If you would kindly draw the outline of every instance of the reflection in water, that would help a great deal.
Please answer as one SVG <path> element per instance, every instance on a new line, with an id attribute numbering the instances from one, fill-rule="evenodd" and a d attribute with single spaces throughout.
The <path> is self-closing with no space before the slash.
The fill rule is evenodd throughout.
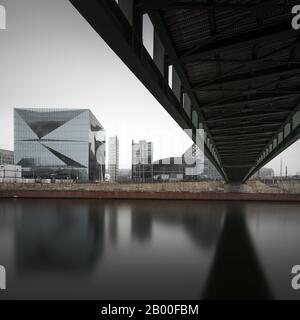
<path id="1" fill-rule="evenodd" d="M 165 225 L 174 225 L 175 227 L 179 225 L 191 240 L 198 246 L 204 249 L 208 249 L 216 244 L 216 240 L 222 228 L 223 222 L 222 207 L 214 205 L 209 205 L 197 207 L 194 202 L 178 202 L 172 205 L 168 202 L 152 202 L 137 202 L 132 208 L 132 237 L 140 240 L 141 241 L 151 240 L 152 236 L 152 221 L 158 222 Z"/>
<path id="2" fill-rule="evenodd" d="M 41 272 L 43 269 L 69 271 L 67 272 L 79 271 L 86 268 L 90 268 L 101 255 L 103 248 L 104 222 L 104 217 L 103 208 L 97 208 L 93 205 L 89 206 L 68 206 L 64 207 L 56 203 L 51 203 L 46 206 L 38 205 L 32 206 L 32 203 L 25 203 L 21 206 L 23 214 L 16 220 L 15 242 L 16 250 L 16 264 L 19 271 Z"/>
<path id="3" fill-rule="evenodd" d="M 221 234 L 219 238 L 214 260 L 208 281 L 205 295 L 205 299 L 270 299 L 271 297 L 266 280 L 264 276 L 250 237 L 247 227 L 244 212 L 244 206 L 240 203 L 230 203 L 227 208 L 224 226 Z"/>
<path id="4" fill-rule="evenodd" d="M 108 231 L 109 235 L 109 239 L 112 244 L 114 244 L 117 242 L 118 232 L 117 234 L 118 226 L 118 215 L 117 217 L 118 208 L 116 203 L 113 203 L 109 206 L 107 206 L 108 215 L 109 225 L 109 229 Z"/>
<path id="5" fill-rule="evenodd" d="M 151 208 L 145 207 L 147 208 L 141 208 L 135 207 L 132 209 L 131 218 L 131 233 L 133 240 L 135 239 L 139 241 L 139 242 L 150 241 L 152 237 L 152 212 Z M 141 209 L 142 209 L 142 213 L 141 214 Z"/>
<path id="6" fill-rule="evenodd" d="M 274 215 L 274 205 L 270 204 L 182 201 L 123 201 L 69 200 L 0 200 L 0 264 L 4 265 L 8 272 L 8 290 L 4 293 L 0 291 L 0 299 L 16 298 L 99 299 L 163 299 L 258 298 L 287 297 L 291 292 L 289 274 L 282 276 L 280 267 L 273 269 L 273 263 L 286 266 L 299 263 L 290 257 L 297 256 L 296 229 L 292 226 L 294 221 L 300 227 L 300 217 L 290 214 L 286 207 L 292 205 L 277 206 L 277 211 Z M 280 262 L 283 251 L 287 262 Z M 275 284 L 276 277 L 281 279 L 281 285 Z M 293 210 L 299 211 L 299 205 L 293 204 Z"/>
<path id="7" fill-rule="evenodd" d="M 291 273 L 292 266 L 300 264 L 300 214 L 299 205 L 294 203 L 289 204 L 283 203 L 271 204 L 268 207 L 265 203 L 260 205 L 254 204 L 252 212 L 247 209 L 247 221 L 251 237 L 265 275 L 272 291 L 273 297 L 277 299 L 300 299 L 300 291 L 292 290 L 291 285 L 292 274 Z"/>

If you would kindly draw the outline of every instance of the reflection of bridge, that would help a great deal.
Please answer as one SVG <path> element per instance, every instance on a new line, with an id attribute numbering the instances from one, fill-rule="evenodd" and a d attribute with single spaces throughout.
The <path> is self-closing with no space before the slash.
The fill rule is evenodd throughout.
<path id="1" fill-rule="evenodd" d="M 113 0 L 69 0 L 131 70 L 143 83 L 182 128 L 193 128 L 193 139 L 196 140 L 196 129 L 203 128 L 205 133 L 205 153 L 228 182 L 242 182 L 299 138 L 300 130 L 300 94 L 298 86 L 300 74 L 299 45 L 299 35 L 291 27 L 291 11 L 294 1 L 241 1 L 216 3 L 215 1 L 143 0 L 119 0 L 118 4 Z M 148 14 L 154 27 L 154 41 L 153 60 L 143 44 L 144 32 L 143 14 Z"/>
<path id="2" fill-rule="evenodd" d="M 226 215 L 223 228 L 219 237 L 214 259 L 206 285 L 204 296 L 205 299 L 272 299 L 272 294 L 264 274 L 250 235 L 248 228 L 245 214 L 243 204 L 237 202 L 229 204 L 226 210 Z"/>
<path id="3" fill-rule="evenodd" d="M 99 295 L 119 297 L 119 288 L 126 299 L 130 293 L 134 297 L 174 297 L 172 291 L 177 287 L 176 297 L 193 297 L 192 292 L 198 297 L 207 299 L 232 298 L 271 298 L 277 279 L 269 270 L 273 268 L 273 261 L 264 250 L 269 251 L 270 245 L 262 246 L 260 241 L 267 242 L 265 237 L 258 239 L 256 235 L 265 235 L 265 222 L 258 228 L 261 212 L 265 212 L 265 217 L 272 239 L 281 232 L 281 224 L 276 221 L 272 224 L 270 213 L 274 208 L 264 210 L 261 204 L 254 205 L 254 210 L 239 202 L 173 202 L 140 201 L 119 203 L 113 202 L 84 201 L 52 200 L 43 206 L 44 200 L 35 201 L 28 200 L 12 203 L 2 201 L 0 216 L 3 225 L 0 240 L 4 245 L 0 254 L 4 258 L 3 262 L 12 272 L 15 263 L 17 273 L 11 286 L 10 294 L 16 297 L 23 294 L 24 280 L 32 284 L 30 295 L 52 295 L 48 286 L 40 287 L 41 277 L 50 284 L 55 284 L 55 294 L 73 294 L 71 289 L 63 290 L 71 284 L 59 277 L 66 275 L 73 276 L 74 282 L 89 278 L 93 280 L 93 286 L 87 286 L 84 292 L 99 298 Z M 283 249 L 297 234 L 297 225 L 293 228 L 294 236 L 283 241 Z M 246 213 L 257 212 L 250 226 Z M 13 248 L 14 254 L 6 256 L 5 252 L 8 244 Z M 286 225 L 286 215 L 279 210 L 279 219 Z M 286 274 L 277 268 L 277 274 L 285 280 Z M 290 264 L 294 256 L 291 250 L 287 256 Z M 270 248 L 276 248 L 277 243 L 274 239 Z M 298 207 L 294 205 L 292 211 L 296 215 Z M 267 278 L 263 272 L 268 271 Z M 7 240 L 9 232 L 12 236 Z M 294 223 L 293 217 L 289 223 Z"/>
<path id="4" fill-rule="evenodd" d="M 201 249 L 213 251 L 213 259 L 205 285 L 201 290 L 200 298 L 209 299 L 272 299 L 272 293 L 269 288 L 269 284 L 265 276 L 250 233 L 249 233 L 244 204 L 237 202 L 228 203 L 222 215 L 219 211 L 222 207 L 222 204 L 207 205 L 195 207 L 193 203 L 179 203 L 175 206 L 171 206 L 167 203 L 143 202 L 137 203 L 132 207 L 132 236 L 139 239 L 141 241 L 150 240 L 153 223 L 157 222 L 164 223 L 168 225 L 181 226 L 194 243 Z"/>

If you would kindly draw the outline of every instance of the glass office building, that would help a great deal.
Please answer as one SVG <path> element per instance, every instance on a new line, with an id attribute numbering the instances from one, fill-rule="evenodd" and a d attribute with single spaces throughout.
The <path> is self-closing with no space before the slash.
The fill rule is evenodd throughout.
<path id="1" fill-rule="evenodd" d="M 113 137 L 110 137 L 108 141 L 108 171 L 111 183 L 112 182 L 117 182 L 119 173 L 119 140 L 117 136 Z"/>
<path id="2" fill-rule="evenodd" d="M 137 183 L 152 182 L 153 178 L 153 167 L 152 163 L 153 155 L 153 142 L 148 142 L 144 140 L 140 140 L 140 141 L 136 143 L 132 140 L 132 181 Z"/>
<path id="3" fill-rule="evenodd" d="M 87 181 L 104 180 L 105 172 L 105 130 L 89 109 L 49 109 L 39 108 L 37 109 L 14 109 L 14 116 L 15 144 L 15 164 L 23 166 L 23 175 L 27 178 L 68 179 L 83 181 Z"/>

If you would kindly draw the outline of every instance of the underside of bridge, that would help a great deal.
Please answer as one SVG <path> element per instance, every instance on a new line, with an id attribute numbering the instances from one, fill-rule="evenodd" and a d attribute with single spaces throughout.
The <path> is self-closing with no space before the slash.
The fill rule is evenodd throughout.
<path id="1" fill-rule="evenodd" d="M 298 2 L 285 0 L 274 1 L 244 0 L 180 0 L 69 0 L 97 32 L 140 80 L 183 129 L 193 129 L 193 138 L 196 142 L 197 129 L 204 129 L 204 145 L 206 155 L 219 171 L 228 183 L 243 183 L 254 173 L 299 138 L 300 131 L 300 31 L 293 30 L 291 23 L 293 17 L 292 8 Z M 144 47 L 146 33 L 143 24 L 149 16 L 153 29 L 153 54 Z"/>

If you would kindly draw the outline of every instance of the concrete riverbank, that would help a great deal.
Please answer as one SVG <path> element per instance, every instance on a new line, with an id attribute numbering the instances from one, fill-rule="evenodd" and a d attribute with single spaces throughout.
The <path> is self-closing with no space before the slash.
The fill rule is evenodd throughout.
<path id="1" fill-rule="evenodd" d="M 164 200 L 226 200 L 249 201 L 300 201 L 300 194 L 293 194 L 278 192 L 267 186 L 265 188 L 253 182 L 247 185 L 249 192 L 240 193 L 232 192 L 228 193 L 224 192 L 224 183 L 221 181 L 169 183 L 141 184 L 111 184 L 107 183 L 97 184 L 0 184 L 0 198 L 70 198 L 93 199 L 151 199 L 155 200 L 159 199 Z"/>
<path id="2" fill-rule="evenodd" d="M 58 184 L 36 183 L 31 184 L 21 183 L 0 183 L 0 192 L 3 191 L 65 191 L 96 192 L 224 192 L 224 181 L 202 181 L 200 182 L 185 182 L 163 183 L 154 183 L 136 184 L 132 183 L 128 184 L 118 184 L 103 182 L 105 183 L 82 184 L 70 183 Z"/>

